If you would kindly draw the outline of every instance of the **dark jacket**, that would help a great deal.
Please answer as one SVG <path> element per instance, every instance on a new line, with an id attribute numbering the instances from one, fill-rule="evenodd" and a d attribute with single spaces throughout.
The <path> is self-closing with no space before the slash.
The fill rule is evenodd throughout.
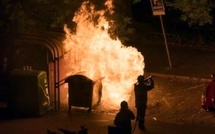
<path id="1" fill-rule="evenodd" d="M 127 109 L 120 109 L 120 110 L 117 114 L 114 120 L 114 123 L 116 126 L 126 130 L 130 131 L 132 130 L 131 121 L 132 120 L 136 119 L 135 118 L 135 115 L 134 114 L 131 110 Z"/>
<path id="2" fill-rule="evenodd" d="M 144 81 L 135 83 L 134 87 L 135 97 L 135 101 L 136 107 L 142 106 L 146 106 L 147 100 L 148 99 L 147 92 L 152 89 L 154 88 L 154 83 L 153 79 L 149 79 L 151 80 L 148 82 Z"/>

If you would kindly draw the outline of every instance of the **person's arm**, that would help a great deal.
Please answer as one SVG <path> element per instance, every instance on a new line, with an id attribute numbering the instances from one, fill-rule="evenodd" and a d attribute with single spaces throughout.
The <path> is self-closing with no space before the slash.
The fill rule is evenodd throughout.
<path id="1" fill-rule="evenodd" d="M 133 112 L 129 109 L 128 109 L 130 113 L 130 117 L 133 121 L 135 118 L 135 116 Z"/>
<path id="2" fill-rule="evenodd" d="M 154 86 L 154 81 L 151 77 L 151 87 L 153 90 Z"/>
<path id="3" fill-rule="evenodd" d="M 118 118 L 119 114 L 118 112 L 116 116 L 115 115 L 114 124 L 115 126 L 119 126 L 119 116 Z"/>
<path id="4" fill-rule="evenodd" d="M 150 79 L 150 85 L 145 85 L 147 86 L 146 90 L 148 91 L 153 89 L 154 87 L 154 81 L 151 77 Z"/>

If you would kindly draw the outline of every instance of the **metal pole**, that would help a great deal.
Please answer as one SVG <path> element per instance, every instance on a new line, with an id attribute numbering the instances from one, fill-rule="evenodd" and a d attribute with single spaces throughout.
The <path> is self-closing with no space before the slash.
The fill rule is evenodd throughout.
<path id="1" fill-rule="evenodd" d="M 170 57 L 167 43 L 165 31 L 163 24 L 162 16 L 160 15 L 159 15 L 161 23 L 162 30 L 164 38 L 164 40 L 166 48 L 168 59 L 169 63 L 169 67 L 172 68 Z"/>

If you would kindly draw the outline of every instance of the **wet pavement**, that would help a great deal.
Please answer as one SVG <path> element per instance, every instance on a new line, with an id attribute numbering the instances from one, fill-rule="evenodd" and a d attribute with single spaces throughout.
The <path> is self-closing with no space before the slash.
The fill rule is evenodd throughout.
<path id="1" fill-rule="evenodd" d="M 61 128 L 66 129 L 70 131 L 76 131 L 80 130 L 80 126 L 84 125 L 88 130 L 88 134 L 108 134 L 108 127 L 109 125 L 113 125 L 113 122 L 114 114 L 102 113 L 88 113 L 83 109 L 84 110 L 73 111 L 69 115 L 67 111 L 50 111 L 41 117 L 31 118 L 13 119 L 1 120 L 0 123 L 0 133 L 3 134 L 47 134 L 47 130 L 60 134 L 60 131 L 58 131 L 58 128 Z M 206 127 L 200 126 L 187 125 L 170 123 L 166 123 L 157 121 L 151 118 L 146 118 L 146 130 L 142 131 L 137 128 L 135 129 L 134 134 L 212 134 L 215 132 L 215 128 Z M 134 127 L 134 122 L 133 120 L 132 124 Z"/>
<path id="2" fill-rule="evenodd" d="M 87 110 L 82 110 L 72 111 L 69 115 L 67 109 L 62 109 L 60 110 L 52 110 L 48 112 L 40 117 L 32 118 L 1 118 L 0 122 L 0 134 L 46 134 L 48 130 L 60 133 L 57 128 L 63 128 L 67 129 L 71 131 L 78 131 L 82 125 L 87 126 L 89 134 L 108 134 L 108 125 L 113 125 L 113 120 L 116 112 L 100 112 L 92 111 L 92 113 L 87 113 Z M 155 73 L 163 75 L 165 78 L 165 74 L 169 74 L 175 76 L 181 75 L 189 78 L 190 77 L 206 78 L 214 69 L 214 64 L 208 63 L 214 56 L 215 58 L 214 52 L 208 51 L 200 51 L 184 49 L 180 48 L 170 47 L 170 53 L 171 55 L 173 68 L 169 70 L 164 46 L 140 46 L 139 50 L 141 50 L 144 56 L 146 65 L 146 69 L 147 73 Z M 137 128 L 135 129 L 134 134 L 213 134 L 215 131 L 215 127 L 211 127 L 199 125 L 190 124 L 176 123 L 169 122 L 169 123 L 154 119 L 150 116 L 146 118 L 146 131 L 142 131 Z M 132 124 L 134 127 L 134 120 Z M 157 60 L 159 56 L 160 60 Z M 5 116 L 1 114 L 1 117 Z"/>
<path id="3" fill-rule="evenodd" d="M 79 131 L 81 126 L 85 126 L 88 130 L 88 134 L 108 134 L 108 126 L 114 126 L 113 121 L 116 114 L 117 110 L 100 110 L 99 107 L 93 109 L 91 113 L 87 112 L 88 108 L 79 108 L 73 107 L 71 112 L 69 113 L 66 105 L 62 106 L 60 110 L 56 110 L 52 109 L 43 115 L 39 117 L 27 117 L 23 118 L 19 117 L 13 117 L 8 116 L 3 118 L 3 114 L 1 114 L 0 127 L 0 134 L 47 134 L 47 130 L 54 132 L 58 134 L 63 134 L 57 129 L 62 128 L 71 131 Z M 166 96 L 164 92 L 161 95 L 160 91 L 172 86 L 164 86 L 165 81 L 163 77 L 168 77 L 166 76 L 157 74 L 153 74 L 155 78 L 155 82 L 160 85 L 163 85 L 163 89 L 159 86 L 160 89 L 156 86 L 153 92 L 150 93 L 151 97 L 149 97 L 149 106 L 147 110 L 146 123 L 146 130 L 142 131 L 137 126 L 133 134 L 213 134 L 215 131 L 215 127 L 208 127 L 207 125 L 203 126 L 201 122 L 198 126 L 191 123 L 175 122 L 173 123 L 171 119 L 167 119 L 165 118 L 161 119 L 165 114 L 165 110 L 159 110 L 160 113 L 156 113 L 157 107 L 154 111 L 149 109 L 156 108 L 151 106 L 154 101 L 155 94 L 159 94 L 162 96 L 156 99 L 161 101 L 160 104 L 164 101 L 160 99 Z M 136 112 L 133 101 L 129 102 L 129 106 L 134 113 Z M 184 83 L 183 78 L 175 78 L 179 81 Z M 180 115 L 175 114 L 167 117 L 174 117 Z M 132 126 L 135 127 L 135 121 L 132 121 Z M 190 80 L 188 88 L 193 84 Z M 162 109 L 166 105 L 161 105 L 160 109 Z M 196 103 L 198 108 L 199 103 Z M 178 85 L 182 85 L 179 82 Z M 192 90 L 197 90 L 196 88 Z M 169 102 L 168 104 L 173 104 Z M 171 98 L 175 96 L 171 96 Z M 198 102 L 198 96 L 197 99 Z"/>

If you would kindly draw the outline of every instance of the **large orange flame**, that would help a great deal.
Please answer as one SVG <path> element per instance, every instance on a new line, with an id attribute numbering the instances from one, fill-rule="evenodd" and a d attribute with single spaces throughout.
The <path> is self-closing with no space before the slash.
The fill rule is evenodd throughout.
<path id="1" fill-rule="evenodd" d="M 130 96 L 133 89 L 133 85 L 136 81 L 137 76 L 144 73 L 143 71 L 144 67 L 144 59 L 141 53 L 137 51 L 137 49 L 131 46 L 127 47 L 123 45 L 119 39 L 115 40 L 111 39 L 108 33 L 109 24 L 104 16 L 105 10 L 97 11 L 94 10 L 94 6 L 91 4 L 89 9 L 89 2 L 84 2 L 80 8 L 75 14 L 73 21 L 77 23 L 76 31 L 71 31 L 67 26 L 63 27 L 66 33 L 66 38 L 64 41 L 64 47 L 66 52 L 65 59 L 67 62 L 67 74 L 69 75 L 73 74 L 80 73 L 90 78 L 95 81 L 102 78 L 103 89 L 102 90 L 103 93 L 101 105 L 105 105 L 106 108 L 117 108 L 122 100 L 128 100 Z M 112 1 L 108 0 L 105 4 L 108 8 L 108 12 L 113 13 L 113 7 L 111 3 Z M 95 16 L 98 17 L 98 24 L 93 23 L 93 19 Z"/>

